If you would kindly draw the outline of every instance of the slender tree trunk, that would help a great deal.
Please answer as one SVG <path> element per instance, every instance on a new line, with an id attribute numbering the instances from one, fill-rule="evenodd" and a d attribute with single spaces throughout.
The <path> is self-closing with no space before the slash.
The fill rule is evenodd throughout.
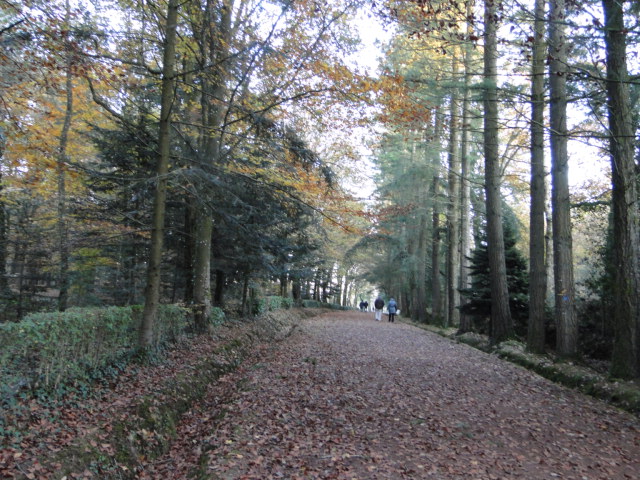
<path id="1" fill-rule="evenodd" d="M 411 317 L 421 323 L 426 323 L 427 319 L 427 314 L 426 310 L 427 304 L 426 278 L 427 260 L 427 250 L 428 246 L 427 237 L 427 221 L 428 221 L 426 200 L 429 195 L 428 185 L 426 185 L 420 195 L 419 208 L 419 222 L 418 243 L 416 257 L 416 292 L 414 305 L 412 307 Z"/>
<path id="2" fill-rule="evenodd" d="M 214 24 L 213 20 L 203 26 L 204 30 L 203 37 L 206 44 L 206 59 L 216 66 L 213 78 L 205 80 L 202 92 L 203 125 L 205 126 L 203 155 L 201 159 L 205 172 L 210 173 L 207 167 L 221 161 L 222 136 L 220 129 L 224 116 L 224 111 L 221 103 L 225 97 L 226 91 L 225 80 L 226 76 L 224 63 L 227 59 L 231 33 L 231 18 L 233 10 L 233 0 L 225 0 L 219 24 Z M 210 316 L 212 303 L 211 296 L 211 250 L 213 230 L 213 220 L 212 213 L 207 205 L 203 204 L 197 206 L 200 214 L 196 236 L 194 270 L 194 302 L 197 308 L 195 318 L 196 329 L 200 332 L 206 331 Z M 205 19 L 213 19 L 216 15 L 213 10 L 214 6 L 208 2 L 205 11 Z"/>
<path id="3" fill-rule="evenodd" d="M 638 193 L 636 167 L 634 159 L 635 133 L 633 129 L 626 57 L 626 38 L 627 34 L 624 23 L 623 2 L 619 0 L 602 0 L 605 17 L 605 39 L 607 62 L 607 84 L 611 163 L 612 167 L 614 260 L 613 321 L 615 334 L 611 370 L 613 376 L 628 379 L 640 377 L 640 346 L 639 289 L 640 285 L 638 264 L 640 252 L 638 233 Z"/>
<path id="4" fill-rule="evenodd" d="M 292 297 L 296 306 L 301 306 L 302 298 L 302 286 L 299 278 L 295 277 L 294 276 L 292 283 Z"/>
<path id="5" fill-rule="evenodd" d="M 0 174 L 0 299 L 7 299 L 11 296 L 11 292 L 8 279 L 8 251 L 7 251 L 9 231 L 9 219 L 4 191 L 4 186 L 1 173 Z M 4 153 L 6 145 L 6 140 L 2 127 L 0 127 L 0 165 L 3 165 Z"/>
<path id="6" fill-rule="evenodd" d="M 439 191 L 439 186 L 440 180 L 436 171 L 433 180 L 433 188 L 432 186 L 434 200 L 433 204 L 432 221 L 432 251 L 431 255 L 432 269 L 432 320 L 437 323 L 442 322 L 442 301 L 440 277 L 440 240 L 441 230 L 440 226 Z"/>
<path id="7" fill-rule="evenodd" d="M 471 253 L 470 236 L 471 224 L 470 205 L 470 183 L 469 179 L 470 171 L 470 144 L 471 112 L 470 91 L 472 72 L 472 65 L 473 45 L 469 39 L 464 46 L 463 64 L 464 72 L 464 85 L 462 105 L 461 148 L 460 160 L 461 164 L 460 209 L 461 214 L 460 223 L 460 266 L 459 289 L 465 289 L 470 287 L 470 271 L 469 258 Z M 471 316 L 460 313 L 459 333 L 471 331 Z M 466 0 L 466 14 L 468 19 L 472 19 L 474 0 Z M 471 37 L 473 33 L 473 22 L 467 21 L 467 37 Z M 468 301 L 460 296 L 460 306 Z"/>
<path id="8" fill-rule="evenodd" d="M 565 35 L 565 0 L 550 0 L 549 45 L 550 108 L 552 179 L 552 208 L 553 234 L 555 314 L 557 325 L 556 352 L 563 356 L 574 356 L 577 352 L 577 319 L 575 309 L 573 265 L 571 221 L 570 216 L 570 197 L 568 177 L 567 128 L 566 110 L 567 106 L 566 80 L 567 74 L 567 45 Z"/>
<path id="9" fill-rule="evenodd" d="M 349 272 L 349 268 L 345 268 L 344 276 L 341 276 L 341 283 L 343 287 L 342 286 L 341 295 L 341 305 L 347 305 L 348 303 L 348 287 L 350 280 Z"/>
<path id="10" fill-rule="evenodd" d="M 9 225 L 5 199 L 3 189 L 2 177 L 0 175 L 0 299 L 5 299 L 5 300 L 11 296 L 11 291 L 9 285 L 8 278 L 7 265 L 8 255 L 7 250 L 9 230 L 8 226 Z M 0 144 L 0 162 L 2 161 L 4 144 Z M 2 142 L 1 133 L 0 131 L 0 143 Z"/>
<path id="11" fill-rule="evenodd" d="M 152 220 L 151 245 L 148 264 L 144 311 L 139 333 L 139 344 L 142 349 L 152 348 L 154 335 L 154 325 L 159 305 L 161 274 L 161 266 L 166 205 L 167 177 L 169 165 L 171 137 L 171 111 L 174 98 L 176 32 L 179 0 L 169 0 L 164 42 L 162 83 L 161 92 L 161 107 L 159 129 L 159 155 L 156 169 L 157 179 L 154 201 Z"/>
<path id="12" fill-rule="evenodd" d="M 497 29 L 499 6 L 498 0 L 486 0 L 484 18 L 485 22 L 484 45 L 484 133 L 486 213 L 491 296 L 491 319 L 490 338 L 492 343 L 498 343 L 512 336 L 513 328 L 509 305 L 509 297 L 507 283 L 502 216 L 502 203 L 500 191 L 501 173 L 499 162 L 498 139 L 499 128 L 498 119 L 497 70 L 498 45 L 497 40 Z"/>
<path id="13" fill-rule="evenodd" d="M 194 202 L 191 202 L 185 209 L 183 233 L 183 250 L 182 255 L 184 266 L 184 296 L 183 301 L 187 304 L 193 303 L 194 287 L 194 272 L 193 268 L 195 245 L 195 232 L 196 226 Z M 193 200 L 193 197 L 189 196 L 189 199 Z"/>
<path id="14" fill-rule="evenodd" d="M 534 40 L 532 58 L 532 82 L 531 105 L 532 112 L 531 129 L 531 179 L 530 230 L 530 250 L 529 317 L 527 340 L 527 346 L 530 351 L 537 353 L 544 353 L 545 343 L 545 304 L 547 287 L 545 245 L 545 207 L 546 199 L 544 153 L 544 108 L 545 104 L 544 89 L 544 77 L 546 53 L 544 37 L 544 6 L 545 0 L 535 0 L 535 7 Z"/>
<path id="15" fill-rule="evenodd" d="M 460 110 L 458 89 L 454 87 L 451 94 L 449 136 L 448 157 L 449 170 L 448 177 L 447 233 L 447 288 L 448 294 L 446 326 L 459 326 L 460 316 L 459 306 L 460 302 L 459 282 L 460 266 L 460 171 L 459 136 Z M 454 57 L 452 61 L 453 82 L 458 82 L 458 60 Z"/>
<path id="16" fill-rule="evenodd" d="M 415 311 L 415 320 L 421 323 L 426 323 L 427 319 L 427 311 L 426 313 L 427 303 L 426 276 L 427 260 L 427 222 L 428 220 L 426 211 L 421 211 L 419 224 L 420 228 L 418 243 L 417 272 L 417 285 L 415 301 L 413 307 L 413 311 Z"/>
<path id="17" fill-rule="evenodd" d="M 213 304 L 219 307 L 224 307 L 224 296 L 226 284 L 226 274 L 224 270 L 220 269 L 216 269 L 215 274 L 215 287 L 213 297 Z"/>
<path id="18" fill-rule="evenodd" d="M 66 39 L 67 44 L 65 75 L 66 75 L 65 88 L 66 97 L 64 123 L 62 128 L 58 150 L 57 169 L 57 223 L 58 245 L 60 260 L 58 275 L 58 286 L 59 290 L 58 303 L 58 311 L 66 311 L 68 304 L 69 282 L 69 245 L 67 215 L 66 176 L 67 148 L 73 113 L 73 74 L 72 70 L 73 54 L 68 35 Z M 69 25 L 70 15 L 70 6 L 67 0 L 65 24 Z"/>

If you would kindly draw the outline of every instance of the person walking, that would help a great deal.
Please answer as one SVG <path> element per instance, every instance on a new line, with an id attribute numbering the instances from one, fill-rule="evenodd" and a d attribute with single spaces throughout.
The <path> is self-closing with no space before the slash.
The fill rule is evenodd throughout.
<path id="1" fill-rule="evenodd" d="M 377 321 L 381 321 L 383 308 L 384 308 L 385 303 L 379 295 L 374 302 L 375 316 L 375 320 Z"/>
<path id="2" fill-rule="evenodd" d="M 389 320 L 388 321 L 393 323 L 397 312 L 397 304 L 394 298 L 391 298 L 387 306 L 389 316 Z"/>

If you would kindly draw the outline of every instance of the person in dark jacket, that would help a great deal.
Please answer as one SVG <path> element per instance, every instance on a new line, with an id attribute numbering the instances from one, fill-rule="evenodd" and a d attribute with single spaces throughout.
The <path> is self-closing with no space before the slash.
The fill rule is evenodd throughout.
<path id="1" fill-rule="evenodd" d="M 384 308 L 385 303 L 379 295 L 374 302 L 375 316 L 376 321 L 381 321 L 383 308 Z"/>
<path id="2" fill-rule="evenodd" d="M 389 317 L 389 322 L 394 322 L 395 316 L 397 312 L 397 304 L 394 298 L 391 298 L 387 306 Z"/>

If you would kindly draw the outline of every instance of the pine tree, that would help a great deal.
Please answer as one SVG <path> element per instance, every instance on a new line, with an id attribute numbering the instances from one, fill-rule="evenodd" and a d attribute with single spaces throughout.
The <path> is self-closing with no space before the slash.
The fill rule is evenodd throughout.
<path id="1" fill-rule="evenodd" d="M 518 235 L 515 219 L 506 214 L 503 220 L 504 242 L 509 298 L 509 307 L 514 324 L 515 332 L 518 336 L 525 336 L 528 313 L 528 278 L 526 261 L 523 255 L 516 246 Z M 470 259 L 471 288 L 461 289 L 461 294 L 467 298 L 467 303 L 461 307 L 461 312 L 472 317 L 475 330 L 481 333 L 489 334 L 489 321 L 491 314 L 491 289 L 489 273 L 489 258 L 486 230 L 476 242 L 477 247 L 473 250 Z"/>

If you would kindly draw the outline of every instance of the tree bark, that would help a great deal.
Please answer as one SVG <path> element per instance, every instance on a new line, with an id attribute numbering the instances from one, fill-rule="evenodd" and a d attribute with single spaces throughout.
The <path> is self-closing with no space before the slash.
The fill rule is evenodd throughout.
<path id="1" fill-rule="evenodd" d="M 151 246 L 149 256 L 143 315 L 139 333 L 139 346 L 146 351 L 152 347 L 154 335 L 154 325 L 157 315 L 160 294 L 161 266 L 166 205 L 167 177 L 170 155 L 171 133 L 171 112 L 174 99 L 176 34 L 179 0 L 169 0 L 167 14 L 163 52 L 163 65 L 161 95 L 161 107 L 159 127 L 159 153 L 156 171 L 157 176 L 152 219 Z"/>
<path id="2" fill-rule="evenodd" d="M 431 297 L 432 315 L 432 320 L 438 324 L 442 319 L 442 301 L 440 277 L 440 216 L 439 201 L 438 197 L 440 180 L 436 171 L 433 180 L 433 196 L 434 200 L 433 204 L 432 221 L 432 250 L 431 254 L 432 270 L 432 293 Z"/>
<path id="3" fill-rule="evenodd" d="M 224 63 L 228 56 L 227 51 L 229 47 L 231 31 L 231 21 L 233 9 L 233 0 L 225 0 L 219 24 L 212 20 L 203 24 L 202 40 L 205 50 L 203 59 L 216 66 L 213 77 L 203 79 L 201 107 L 203 116 L 203 143 L 201 161 L 206 172 L 210 173 L 208 168 L 221 160 L 222 133 L 220 128 L 224 117 L 223 104 L 226 92 Z M 213 217 L 208 205 L 201 203 L 198 207 L 199 213 L 199 220 L 196 237 L 194 268 L 194 303 L 196 307 L 195 323 L 197 331 L 204 332 L 207 328 L 212 306 L 211 293 L 211 250 L 213 230 Z M 215 19 L 212 4 L 208 1 L 205 10 L 205 19 Z"/>
<path id="4" fill-rule="evenodd" d="M 449 142 L 448 151 L 448 193 L 447 216 L 447 290 L 448 294 L 447 311 L 445 326 L 459 326 L 460 316 L 459 306 L 460 302 L 459 282 L 460 266 L 460 172 L 459 135 L 459 122 L 460 112 L 458 88 L 453 87 L 450 102 Z M 452 61 L 453 82 L 457 82 L 458 72 L 458 60 L 454 57 Z"/>
<path id="5" fill-rule="evenodd" d="M 502 203 L 500 191 L 501 173 L 499 162 L 498 139 L 499 128 L 498 119 L 497 70 L 498 45 L 497 40 L 498 0 L 486 0 L 484 15 L 485 25 L 484 40 L 484 90 L 483 94 L 484 114 L 484 140 L 486 208 L 489 268 L 490 270 L 491 304 L 490 340 L 494 345 L 513 336 L 513 328 L 509 305 L 502 219 Z"/>
<path id="6" fill-rule="evenodd" d="M 65 115 L 58 148 L 57 171 L 57 226 L 59 259 L 58 282 L 59 293 L 58 298 L 58 311 L 66 311 L 68 304 L 69 282 L 69 241 L 67 215 L 66 180 L 67 148 L 73 113 L 73 54 L 70 40 L 67 34 L 65 39 L 66 43 L 65 90 Z M 69 26 L 70 16 L 70 5 L 68 0 L 66 4 L 66 12 L 65 25 Z"/>
<path id="7" fill-rule="evenodd" d="M 623 2 L 619 0 L 602 0 L 605 19 L 605 38 L 607 65 L 607 84 L 611 166 L 612 165 L 614 269 L 613 302 L 614 344 L 611 369 L 611 374 L 617 378 L 631 379 L 640 377 L 640 355 L 638 349 L 640 342 L 640 324 L 638 299 L 640 283 L 638 265 L 640 250 L 638 234 L 638 193 L 636 167 L 634 159 L 634 132 L 630 107 L 626 53 L 626 32 L 624 23 Z"/>
<path id="8" fill-rule="evenodd" d="M 462 114 L 460 158 L 461 166 L 460 209 L 461 214 L 460 223 L 460 266 L 459 289 L 470 288 L 469 259 L 471 253 L 470 236 L 471 227 L 470 222 L 470 183 L 469 179 L 470 171 L 469 139 L 471 126 L 470 97 L 470 89 L 472 73 L 472 66 L 471 61 L 473 53 L 473 46 L 469 38 L 464 46 L 463 64 L 464 72 L 464 85 L 462 105 Z M 459 333 L 471 331 L 471 316 L 460 313 Z M 472 19 L 474 0 L 466 0 L 466 13 L 467 19 Z M 467 38 L 473 34 L 473 23 L 469 20 L 467 24 Z M 465 303 L 466 299 L 460 297 L 460 306 Z"/>
<path id="9" fill-rule="evenodd" d="M 427 319 L 426 304 L 427 293 L 426 288 L 427 250 L 427 210 L 426 199 L 428 196 L 428 186 L 425 186 L 425 191 L 421 192 L 419 204 L 419 223 L 418 242 L 416 256 L 416 291 L 414 304 L 412 307 L 412 318 L 421 323 L 426 323 Z"/>
<path id="10" fill-rule="evenodd" d="M 532 79 L 531 108 L 532 112 L 531 127 L 531 159 L 530 246 L 529 319 L 527 337 L 527 346 L 530 351 L 536 353 L 544 353 L 545 345 L 545 303 L 547 286 L 545 244 L 545 204 L 546 200 L 544 150 L 544 112 L 545 106 L 544 83 L 544 76 L 546 53 L 544 37 L 544 0 L 535 0 L 535 8 L 534 39 L 532 57 Z"/>
<path id="11" fill-rule="evenodd" d="M 8 262 L 8 252 L 7 248 L 8 244 L 9 224 L 9 216 L 7 210 L 7 206 L 4 191 L 4 187 L 1 172 L 0 174 L 0 298 L 7 300 L 11 295 L 11 291 L 9 286 L 7 266 Z M 3 130 L 0 126 L 0 164 L 3 164 L 4 153 L 6 145 L 6 141 Z"/>
<path id="12" fill-rule="evenodd" d="M 568 177 L 567 128 L 566 110 L 567 106 L 566 80 L 567 74 L 567 45 L 565 35 L 565 0 L 551 0 L 549 14 L 550 18 L 549 27 L 549 66 L 551 146 L 552 180 L 552 211 L 553 233 L 555 314 L 557 327 L 556 332 L 556 350 L 559 355 L 569 357 L 577 355 L 577 319 L 575 309 L 572 240 L 570 213 L 570 197 Z"/>

